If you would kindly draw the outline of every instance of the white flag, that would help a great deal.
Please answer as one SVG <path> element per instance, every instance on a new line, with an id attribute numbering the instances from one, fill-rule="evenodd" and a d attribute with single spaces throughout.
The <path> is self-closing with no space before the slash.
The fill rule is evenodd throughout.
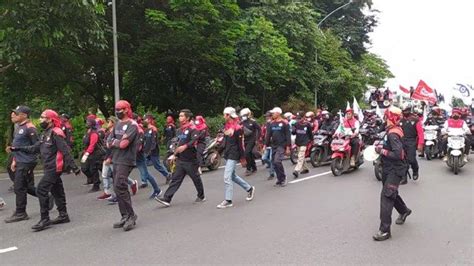
<path id="1" fill-rule="evenodd" d="M 347 101 L 347 104 L 346 111 L 350 109 L 351 109 L 349 101 Z"/>
<path id="2" fill-rule="evenodd" d="M 357 114 L 358 115 L 358 119 L 360 123 L 362 123 L 364 119 L 364 117 L 363 112 L 358 104 L 358 103 L 355 97 L 354 96 L 353 102 L 354 114 Z"/>

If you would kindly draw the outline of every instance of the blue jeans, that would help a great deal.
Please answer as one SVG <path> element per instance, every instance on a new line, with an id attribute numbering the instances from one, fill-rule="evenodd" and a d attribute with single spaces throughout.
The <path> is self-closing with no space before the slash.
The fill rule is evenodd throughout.
<path id="1" fill-rule="evenodd" d="M 113 194 L 113 164 L 105 164 L 105 162 L 104 161 L 102 169 L 102 173 L 104 192 L 107 194 Z M 127 182 L 129 186 L 133 185 L 134 180 L 131 178 L 129 176 Z"/>
<path id="2" fill-rule="evenodd" d="M 137 155 L 136 166 L 140 173 L 141 181 L 145 180 L 144 184 L 146 184 L 148 180 L 149 181 L 153 188 L 154 192 L 158 193 L 162 191 L 161 190 L 158 185 L 155 178 L 148 172 L 145 156 L 143 155 Z"/>
<path id="3" fill-rule="evenodd" d="M 263 156 L 262 157 L 262 161 L 266 164 L 268 165 L 269 173 L 272 176 L 274 176 L 275 173 L 272 161 L 272 149 L 271 147 L 267 147 L 265 151 Z"/>
<path id="4" fill-rule="evenodd" d="M 164 177 L 168 177 L 169 175 L 169 173 L 165 167 L 161 164 L 159 155 L 151 155 L 149 158 L 152 164 L 157 171 L 161 173 Z"/>
<path id="5" fill-rule="evenodd" d="M 234 182 L 240 186 L 246 191 L 250 191 L 251 187 L 247 182 L 237 175 L 236 174 L 235 170 L 238 162 L 237 160 L 233 160 L 228 159 L 226 162 L 224 174 L 225 192 L 225 200 L 230 201 L 232 201 L 233 195 L 233 182 Z"/>

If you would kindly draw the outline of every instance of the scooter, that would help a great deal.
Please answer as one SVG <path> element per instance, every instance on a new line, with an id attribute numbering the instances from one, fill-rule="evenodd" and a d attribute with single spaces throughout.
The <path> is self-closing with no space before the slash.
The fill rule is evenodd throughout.
<path id="1" fill-rule="evenodd" d="M 320 164 L 326 163 L 330 163 L 332 154 L 331 143 L 331 135 L 328 131 L 324 130 L 319 130 L 313 139 L 313 145 L 310 154 L 310 161 L 313 167 L 318 167 L 322 165 Z"/>
<path id="2" fill-rule="evenodd" d="M 331 148 L 333 152 L 331 158 L 333 159 L 331 163 L 331 170 L 334 176 L 339 176 L 348 171 L 358 169 L 364 162 L 362 151 L 363 145 L 360 141 L 360 150 L 358 154 L 358 158 L 355 159 L 355 166 L 350 165 L 351 158 L 353 154 L 350 143 L 351 140 L 349 136 L 343 136 L 341 137 L 336 137 L 331 143 Z"/>
<path id="3" fill-rule="evenodd" d="M 221 158 L 222 158 L 224 134 L 220 131 L 215 138 L 209 140 L 203 153 L 204 165 L 203 167 L 207 167 L 210 171 L 218 169 L 218 168 L 221 164 Z"/>
<path id="4" fill-rule="evenodd" d="M 453 171 L 456 176 L 465 164 L 464 159 L 465 153 L 464 155 L 465 143 L 465 132 L 461 129 L 457 129 L 450 128 L 448 131 L 447 155 L 447 164 Z"/>
<path id="5" fill-rule="evenodd" d="M 436 158 L 439 154 L 439 150 L 438 135 L 439 127 L 435 125 L 428 125 L 424 127 L 424 153 L 428 161 L 434 158 Z"/>

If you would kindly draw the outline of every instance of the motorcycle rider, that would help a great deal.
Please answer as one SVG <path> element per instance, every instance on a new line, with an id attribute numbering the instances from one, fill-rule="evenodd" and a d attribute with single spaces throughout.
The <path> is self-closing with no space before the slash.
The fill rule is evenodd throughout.
<path id="1" fill-rule="evenodd" d="M 314 112 L 310 111 L 305 114 L 305 118 L 307 122 L 311 123 L 312 127 L 312 133 L 315 134 L 319 129 L 319 124 L 318 120 L 317 120 Z"/>
<path id="2" fill-rule="evenodd" d="M 44 130 L 39 139 L 35 144 L 28 146 L 11 147 L 11 151 L 22 151 L 34 154 L 40 153 L 44 167 L 44 174 L 37 186 L 36 193 L 39 199 L 40 204 L 41 220 L 31 228 L 35 231 L 40 231 L 46 229 L 52 224 L 58 224 L 70 222 L 66 207 L 66 200 L 63 183 L 61 177 L 62 173 L 71 170 L 77 175 L 80 173 L 80 170 L 76 165 L 73 158 L 70 153 L 70 149 L 67 145 L 64 132 L 60 128 L 61 124 L 59 115 L 53 110 L 47 109 L 41 114 L 40 121 L 40 127 Z M 56 219 L 50 220 L 49 215 L 49 210 L 50 200 L 49 193 L 53 194 L 59 215 Z"/>
<path id="3" fill-rule="evenodd" d="M 446 120 L 442 115 L 441 109 L 437 106 L 436 106 L 434 107 L 433 107 L 431 112 L 426 120 L 424 124 L 425 126 L 429 125 L 434 126 L 438 126 L 438 138 L 439 148 L 438 153 L 440 154 L 444 152 L 443 143 L 443 138 L 441 132 L 442 127 L 443 127 Z"/>
<path id="4" fill-rule="evenodd" d="M 296 135 L 295 142 L 298 149 L 298 158 L 297 163 L 293 172 L 293 175 L 295 179 L 299 177 L 299 174 L 306 174 L 310 172 L 306 164 L 306 151 L 308 147 L 308 143 L 309 143 L 313 140 L 312 124 L 303 117 L 297 117 L 298 121 L 292 128 L 292 135 Z"/>
<path id="5" fill-rule="evenodd" d="M 448 130 L 449 128 L 456 129 L 454 128 L 462 129 L 465 133 L 465 147 L 464 154 L 465 152 L 464 161 L 466 164 L 468 161 L 468 157 L 470 150 L 470 139 L 468 135 L 472 134 L 471 133 L 470 129 L 465 121 L 461 119 L 461 111 L 457 108 L 453 108 L 451 117 L 444 123 L 442 131 L 443 136 L 441 145 L 443 150 L 446 155 L 442 160 L 446 162 L 448 158 L 447 155 L 447 142 L 448 134 L 447 136 Z"/>
<path id="6" fill-rule="evenodd" d="M 376 152 L 382 155 L 382 166 L 383 164 L 382 181 L 383 187 L 381 192 L 380 211 L 380 225 L 379 230 L 372 238 L 377 241 L 383 241 L 391 238 L 391 219 L 392 211 L 394 207 L 400 215 L 395 223 L 400 225 L 404 223 L 406 219 L 412 212 L 406 205 L 398 192 L 399 185 L 407 170 L 402 140 L 403 136 L 403 132 L 399 125 L 399 122 L 401 118 L 402 112 L 399 108 L 392 106 L 387 109 L 386 116 L 387 133 L 385 137 L 382 145 L 376 147 Z"/>
<path id="7" fill-rule="evenodd" d="M 350 137 L 351 141 L 350 142 L 352 152 L 352 156 L 350 162 L 350 164 L 353 168 L 356 164 L 356 159 L 358 158 L 360 147 L 360 143 L 359 134 L 360 124 L 358 120 L 354 117 L 353 109 L 346 109 L 346 114 L 343 120 L 343 127 L 345 132 L 352 132 L 351 136 Z"/>
<path id="8" fill-rule="evenodd" d="M 247 169 L 245 175 L 249 176 L 257 171 L 257 167 L 255 161 L 254 148 L 255 150 L 256 143 L 261 133 L 261 129 L 257 122 L 253 119 L 251 110 L 249 108 L 245 108 L 240 111 L 240 117 L 241 117 L 243 133 L 245 149 L 246 169 Z"/>
<path id="9" fill-rule="evenodd" d="M 319 130 L 322 130 L 327 131 L 330 136 L 334 133 L 337 127 L 335 124 L 335 122 L 331 118 L 331 114 L 327 111 L 322 111 L 321 114 L 321 121 Z"/>
<path id="10" fill-rule="evenodd" d="M 424 133 L 423 129 L 422 122 L 417 115 L 411 112 L 411 106 L 406 106 L 403 110 L 403 117 L 400 121 L 400 124 L 403 131 L 404 136 L 403 140 L 404 148 L 410 166 L 411 166 L 413 173 L 413 179 L 417 181 L 419 174 L 419 168 L 416 156 L 417 149 L 420 153 L 423 149 L 424 141 Z M 407 177 L 406 174 L 401 184 L 407 184 Z"/>

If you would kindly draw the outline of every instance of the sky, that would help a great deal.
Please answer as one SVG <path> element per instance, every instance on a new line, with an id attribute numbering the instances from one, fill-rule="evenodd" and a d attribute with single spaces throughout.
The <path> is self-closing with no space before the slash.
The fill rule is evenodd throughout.
<path id="1" fill-rule="evenodd" d="M 379 24 L 370 35 L 372 42 L 369 50 L 379 55 L 386 60 L 395 78 L 389 80 L 385 86 L 398 90 L 399 84 L 405 87 L 416 86 L 421 78 L 430 86 L 450 98 L 453 94 L 459 97 L 459 93 L 452 89 L 459 83 L 465 83 L 474 86 L 474 19 L 473 15 L 474 9 L 474 0 L 469 0 L 373 0 L 372 8 L 381 11 L 377 15 Z M 471 91 L 471 97 L 474 97 L 474 91 Z"/>

